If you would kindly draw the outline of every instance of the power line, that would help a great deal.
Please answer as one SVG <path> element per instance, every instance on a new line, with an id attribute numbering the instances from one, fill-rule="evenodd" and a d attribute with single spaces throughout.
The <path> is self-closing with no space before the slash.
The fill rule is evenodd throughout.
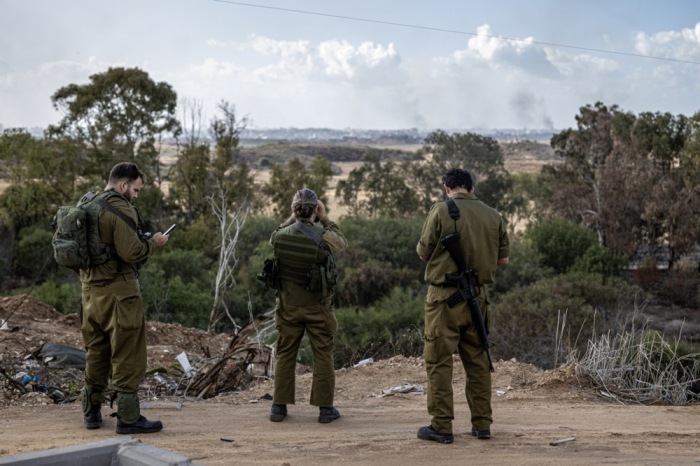
<path id="1" fill-rule="evenodd" d="M 386 21 L 317 12 L 279 7 L 226 0 L 212 0 L 216 2 L 265 9 L 325 17 L 378 24 L 441 32 L 453 34 L 490 38 L 514 42 L 535 44 L 549 46 L 559 48 L 563 48 L 633 57 L 667 61 L 687 64 L 700 65 L 700 62 L 663 57 L 624 52 L 613 51 L 600 49 L 553 43 L 520 39 L 476 33 L 440 28 L 418 25 Z"/>

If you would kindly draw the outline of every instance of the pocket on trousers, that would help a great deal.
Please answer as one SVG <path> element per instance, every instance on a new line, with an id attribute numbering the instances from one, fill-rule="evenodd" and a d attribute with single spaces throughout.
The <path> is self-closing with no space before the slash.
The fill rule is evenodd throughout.
<path id="1" fill-rule="evenodd" d="M 424 348 L 424 358 L 426 363 L 433 364 L 437 362 L 437 343 L 438 337 L 435 335 L 423 334 Z"/>
<path id="2" fill-rule="evenodd" d="M 120 329 L 125 330 L 132 330 L 140 328 L 143 324 L 144 314 L 143 304 L 139 292 L 134 292 L 122 295 L 116 295 L 117 303 L 117 324 Z"/>

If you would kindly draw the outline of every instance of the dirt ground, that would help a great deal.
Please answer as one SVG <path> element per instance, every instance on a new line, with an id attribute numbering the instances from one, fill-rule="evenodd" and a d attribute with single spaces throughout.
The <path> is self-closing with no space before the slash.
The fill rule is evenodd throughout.
<path id="1" fill-rule="evenodd" d="M 308 404 L 312 374 L 301 368 L 297 377 L 296 405 L 289 407 L 289 417 L 282 423 L 271 423 L 268 418 L 271 402 L 266 395 L 273 393 L 273 382 L 266 378 L 251 387 L 206 399 L 153 396 L 141 399 L 156 406 L 142 410 L 147 417 L 164 421 L 165 429 L 160 433 L 137 436 L 142 442 L 187 456 L 195 462 L 210 465 L 245 464 L 289 465 L 342 463 L 395 465 L 456 464 L 470 462 L 489 464 L 700 464 L 700 406 L 648 406 L 619 404 L 599 395 L 593 388 L 579 385 L 574 366 L 564 366 L 549 372 L 515 361 L 496 361 L 493 383 L 494 437 L 489 441 L 479 441 L 470 435 L 469 411 L 464 398 L 464 375 L 458 363 L 455 367 L 455 443 L 446 445 L 416 439 L 416 430 L 429 422 L 425 395 L 419 391 L 427 383 L 422 359 L 397 357 L 359 367 L 337 370 L 335 402 L 343 417 L 329 424 L 317 423 L 318 409 Z M 7 390 L 0 392 L 0 457 L 102 440 L 116 436 L 110 407 L 103 406 L 104 428 L 92 431 L 84 429 L 79 402 L 56 404 L 43 392 L 32 392 L 16 398 Z M 29 297 L 9 320 L 9 330 L 0 331 L 0 367 L 9 372 L 36 346 L 48 341 L 81 346 L 76 315 L 63 316 L 48 306 Z M 227 348 L 230 335 L 213 335 L 180 326 L 149 322 L 149 367 L 166 364 L 182 350 L 194 355 L 207 351 L 213 356 Z M 0 318 L 4 318 L 17 306 L 18 298 L 0 298 Z M 553 446 L 553 440 L 576 439 Z M 408 388 L 408 393 L 399 393 L 398 387 Z"/>

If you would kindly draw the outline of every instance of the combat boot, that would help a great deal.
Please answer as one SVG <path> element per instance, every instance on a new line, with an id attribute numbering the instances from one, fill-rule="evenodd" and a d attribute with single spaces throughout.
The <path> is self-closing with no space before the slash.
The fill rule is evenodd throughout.
<path id="1" fill-rule="evenodd" d="M 287 414 L 287 406 L 284 404 L 273 404 L 271 410 L 270 421 L 275 422 L 281 422 L 286 418 Z"/>
<path id="2" fill-rule="evenodd" d="M 318 423 L 329 423 L 339 418 L 340 414 L 338 410 L 333 407 L 320 407 L 319 414 Z"/>
<path id="3" fill-rule="evenodd" d="M 140 414 L 136 422 L 130 424 L 124 423 L 121 419 L 117 419 L 116 434 L 138 434 L 153 433 L 161 431 L 163 427 L 162 421 L 150 421 Z"/>
<path id="4" fill-rule="evenodd" d="M 81 395 L 82 401 L 82 406 L 84 417 L 84 424 L 88 430 L 99 429 L 102 425 L 101 407 L 103 399 L 102 394 L 102 390 L 87 385 L 83 387 Z"/>
<path id="5" fill-rule="evenodd" d="M 163 426 L 162 422 L 158 421 L 150 421 L 140 414 L 139 398 L 137 393 L 130 393 L 118 392 L 117 397 L 117 419 L 116 434 L 141 434 L 158 432 L 162 430 Z"/>

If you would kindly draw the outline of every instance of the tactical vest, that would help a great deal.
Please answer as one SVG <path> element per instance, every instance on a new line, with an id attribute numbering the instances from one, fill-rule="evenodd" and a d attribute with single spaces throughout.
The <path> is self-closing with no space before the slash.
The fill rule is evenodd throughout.
<path id="1" fill-rule="evenodd" d="M 331 293 L 336 283 L 337 277 L 335 259 L 328 246 L 322 239 L 320 244 L 313 238 L 295 229 L 293 225 L 280 232 L 276 235 L 274 242 L 274 254 L 277 277 L 282 280 L 288 281 L 302 286 L 310 292 L 321 292 L 325 298 Z M 320 232 L 314 230 L 320 237 Z"/>

